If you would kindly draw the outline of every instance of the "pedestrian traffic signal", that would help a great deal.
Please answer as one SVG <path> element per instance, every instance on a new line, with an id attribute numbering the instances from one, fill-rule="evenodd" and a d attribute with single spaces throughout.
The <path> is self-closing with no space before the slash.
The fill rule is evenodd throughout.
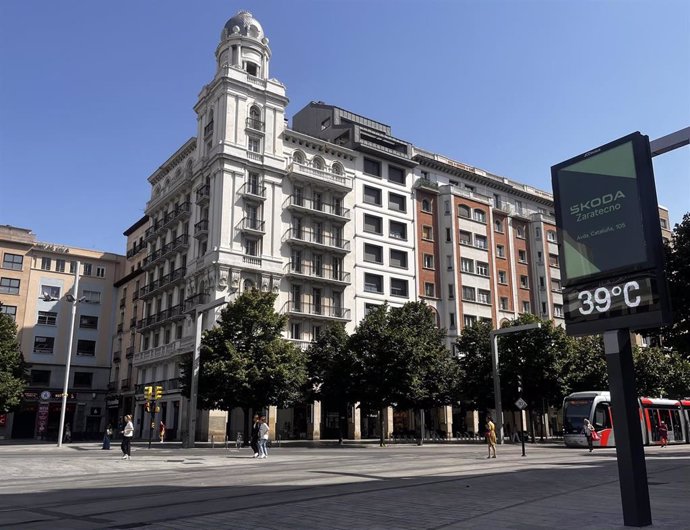
<path id="1" fill-rule="evenodd" d="M 150 400 L 152 397 L 153 391 L 153 387 L 151 386 L 145 386 L 144 389 L 144 395 L 145 399 Z"/>
<path id="2" fill-rule="evenodd" d="M 156 386 L 155 389 L 155 400 L 159 400 L 162 398 L 163 394 L 163 387 L 161 386 Z"/>

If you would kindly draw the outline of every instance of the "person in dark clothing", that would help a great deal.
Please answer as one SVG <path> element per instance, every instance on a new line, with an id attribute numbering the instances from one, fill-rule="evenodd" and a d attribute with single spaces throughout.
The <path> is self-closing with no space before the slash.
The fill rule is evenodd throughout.
<path id="1" fill-rule="evenodd" d="M 250 445 L 254 453 L 253 458 L 259 457 L 259 435 L 260 419 L 259 415 L 254 415 L 253 420 L 250 439 Z"/>

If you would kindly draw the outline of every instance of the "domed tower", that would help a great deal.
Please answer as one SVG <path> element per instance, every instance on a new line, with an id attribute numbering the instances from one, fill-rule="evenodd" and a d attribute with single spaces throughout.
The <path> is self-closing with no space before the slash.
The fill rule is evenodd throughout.
<path id="1" fill-rule="evenodd" d="M 261 24 L 248 11 L 241 11 L 227 21 L 221 33 L 221 41 L 216 51 L 217 64 L 219 69 L 229 65 L 242 69 L 252 76 L 264 79 L 268 79 L 271 52 Z"/>

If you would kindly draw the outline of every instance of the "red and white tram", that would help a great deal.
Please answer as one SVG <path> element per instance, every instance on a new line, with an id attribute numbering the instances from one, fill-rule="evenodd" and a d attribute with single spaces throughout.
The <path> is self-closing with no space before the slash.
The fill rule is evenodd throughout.
<path id="1" fill-rule="evenodd" d="M 610 393 L 604 391 L 575 392 L 565 398 L 563 408 L 564 436 L 565 445 L 571 447 L 587 447 L 587 442 L 583 432 L 584 419 L 588 418 L 600 436 L 600 440 L 593 442 L 595 446 L 606 447 L 615 446 L 615 438 Z M 668 427 L 668 443 L 690 443 L 690 399 L 679 400 L 642 397 L 638 399 L 640 423 L 644 445 L 659 445 L 658 427 L 662 420 Z"/>

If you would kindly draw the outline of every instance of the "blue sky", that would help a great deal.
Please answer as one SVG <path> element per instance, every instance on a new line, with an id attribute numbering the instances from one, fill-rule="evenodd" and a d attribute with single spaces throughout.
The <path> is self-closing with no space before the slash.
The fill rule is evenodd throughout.
<path id="1" fill-rule="evenodd" d="M 250 10 L 262 24 L 272 47 L 271 75 L 287 86 L 290 117 L 311 100 L 322 100 L 391 125 L 395 136 L 462 162 L 551 192 L 550 166 L 636 130 L 654 139 L 690 125 L 690 2 L 683 0 L 522 0 L 430 0 L 414 2 L 403 0 L 244 0 L 121 0 L 113 3 L 88 0 L 2 0 L 0 12 L 0 223 L 33 229 L 40 240 L 125 253 L 124 230 L 141 217 L 150 192 L 147 177 L 197 130 L 193 106 L 200 90 L 214 75 L 214 53 L 224 22 L 240 9 Z M 670 208 L 674 224 L 690 209 L 690 146 L 654 159 L 659 203 Z"/>

